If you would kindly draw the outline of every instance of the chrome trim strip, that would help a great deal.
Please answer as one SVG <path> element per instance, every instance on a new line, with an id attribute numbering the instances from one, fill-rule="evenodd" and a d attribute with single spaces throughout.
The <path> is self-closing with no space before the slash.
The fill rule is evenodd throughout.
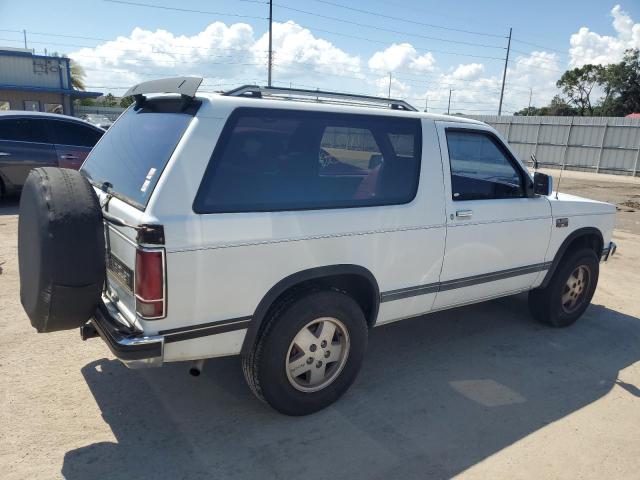
<path id="1" fill-rule="evenodd" d="M 380 298 L 381 303 L 422 295 L 472 286 L 527 274 L 536 273 L 540 271 L 547 270 L 551 267 L 552 261 L 542 263 L 508 269 L 451 280 L 418 286 L 413 286 L 389 291 L 381 293 Z"/>
<path id="2" fill-rule="evenodd" d="M 167 249 L 167 253 L 176 253 L 227 248 L 285 243 L 312 240 L 336 238 L 354 236 L 368 235 L 400 232 L 422 230 L 428 230 L 436 228 L 441 228 L 446 226 L 446 224 L 441 224 L 426 226 L 412 226 L 387 229 L 354 232 L 306 236 L 267 240 L 260 240 L 226 244 L 216 244 L 206 245 L 199 247 L 190 247 Z"/>

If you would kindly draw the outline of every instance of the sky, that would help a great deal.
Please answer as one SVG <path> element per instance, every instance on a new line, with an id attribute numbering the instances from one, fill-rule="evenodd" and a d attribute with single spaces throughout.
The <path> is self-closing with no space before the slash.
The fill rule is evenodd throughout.
<path id="1" fill-rule="evenodd" d="M 509 29 L 513 29 L 502 113 L 511 113 L 529 105 L 543 106 L 559 91 L 554 84 L 566 69 L 589 63 L 605 64 L 620 61 L 626 48 L 640 48 L 640 0 L 624 0 L 619 3 L 600 0 L 564 1 L 511 1 L 353 0 L 273 0 L 273 85 L 386 96 L 405 99 L 418 108 L 438 113 L 446 112 L 451 89 L 451 113 L 497 114 Z M 268 21 L 269 4 L 263 0 L 132 0 L 34 1 L 0 0 L 0 46 L 23 47 L 23 29 L 27 31 L 27 45 L 38 53 L 54 51 L 67 54 L 85 69 L 87 90 L 121 95 L 128 87 L 145 80 L 170 76 L 194 75 L 204 77 L 201 91 L 227 90 L 244 84 L 267 84 Z"/>

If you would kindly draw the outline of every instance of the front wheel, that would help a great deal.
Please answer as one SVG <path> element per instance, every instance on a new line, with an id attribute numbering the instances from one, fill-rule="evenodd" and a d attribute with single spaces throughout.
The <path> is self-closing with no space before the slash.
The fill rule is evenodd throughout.
<path id="1" fill-rule="evenodd" d="M 529 307 L 535 318 L 542 322 L 555 327 L 566 327 L 575 323 L 589 305 L 596 289 L 599 273 L 599 264 L 598 257 L 592 249 L 582 249 L 566 257 L 559 266 L 550 281 L 547 287 L 533 290 L 529 293 Z"/>
<path id="2" fill-rule="evenodd" d="M 326 407 L 338 399 L 354 381 L 360 368 L 366 348 L 368 331 L 362 309 L 351 297 L 339 291 L 329 290 L 312 292 L 284 303 L 267 320 L 267 325 L 250 354 L 243 358 L 243 369 L 248 383 L 255 395 L 280 412 L 289 415 L 306 415 Z"/>

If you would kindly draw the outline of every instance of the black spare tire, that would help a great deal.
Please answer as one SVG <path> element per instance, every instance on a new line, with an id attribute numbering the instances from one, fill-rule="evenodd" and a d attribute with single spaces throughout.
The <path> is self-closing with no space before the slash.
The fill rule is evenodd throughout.
<path id="1" fill-rule="evenodd" d="M 89 319 L 98 305 L 105 278 L 105 244 L 102 215 L 98 199 L 90 184 L 78 171 L 73 170 L 47 167 L 34 169 L 30 173 L 22 190 L 19 217 L 18 244 L 21 302 L 34 327 L 39 332 L 51 332 L 79 327 Z"/>

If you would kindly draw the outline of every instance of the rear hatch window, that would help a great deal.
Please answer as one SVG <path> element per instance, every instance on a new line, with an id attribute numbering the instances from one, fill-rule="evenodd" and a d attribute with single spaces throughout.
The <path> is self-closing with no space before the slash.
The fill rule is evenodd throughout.
<path id="1" fill-rule="evenodd" d="M 177 145 L 199 107 L 199 102 L 195 101 L 186 106 L 181 99 L 167 98 L 146 100 L 142 108 L 130 108 L 124 112 L 90 153 L 81 170 L 94 185 L 101 186 L 107 181 L 110 185 L 110 190 L 116 196 L 139 209 L 144 209 L 163 170 Z"/>

